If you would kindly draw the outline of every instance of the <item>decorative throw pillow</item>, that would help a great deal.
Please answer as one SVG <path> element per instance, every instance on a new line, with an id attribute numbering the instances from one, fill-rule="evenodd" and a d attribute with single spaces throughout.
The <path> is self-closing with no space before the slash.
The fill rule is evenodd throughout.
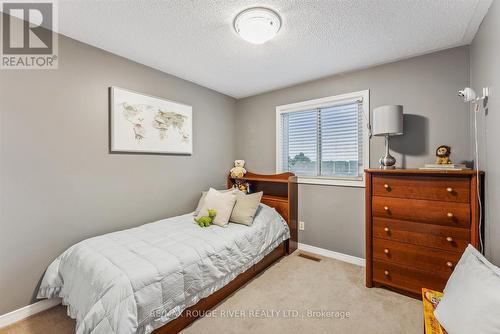
<path id="1" fill-rule="evenodd" d="M 236 202 L 236 196 L 231 192 L 221 193 L 211 187 L 206 196 L 202 207 L 199 212 L 197 217 L 208 216 L 208 210 L 211 209 L 216 210 L 217 213 L 212 223 L 219 226 L 225 226 L 228 224 L 230 216 Z"/>
<path id="2" fill-rule="evenodd" d="M 209 191 L 203 191 L 198 203 L 198 204 L 193 214 L 194 216 L 198 216 L 199 213 L 204 203 L 205 198 L 208 192 Z M 230 192 L 235 194 L 242 191 L 238 190 L 240 189 L 233 188 L 231 189 L 217 190 L 217 191 L 222 193 L 226 193 Z"/>
<path id="3" fill-rule="evenodd" d="M 449 279 L 444 290 L 444 294 L 434 313 L 436 318 L 448 333 L 459 334 L 467 334 L 476 333 L 487 334 L 500 333 L 500 318 L 499 313 L 500 307 L 500 269 L 492 264 L 478 251 L 473 246 L 469 245 L 462 256 Z"/>
<path id="4" fill-rule="evenodd" d="M 249 226 L 253 223 L 254 218 L 262 198 L 263 192 L 259 192 L 246 195 L 242 192 L 236 193 L 236 203 L 232 212 L 230 219 L 231 222 L 242 224 Z"/>

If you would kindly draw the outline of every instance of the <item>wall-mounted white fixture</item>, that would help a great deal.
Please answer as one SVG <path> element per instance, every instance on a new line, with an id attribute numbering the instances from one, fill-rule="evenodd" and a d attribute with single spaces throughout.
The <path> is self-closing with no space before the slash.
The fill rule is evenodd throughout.
<path id="1" fill-rule="evenodd" d="M 462 98 L 463 98 L 464 102 L 475 102 L 486 99 L 488 97 L 489 93 L 489 88 L 484 86 L 482 94 L 483 93 L 482 97 L 477 97 L 476 93 L 473 89 L 469 87 L 466 87 L 462 90 L 458 90 L 458 95 Z"/>
<path id="2" fill-rule="evenodd" d="M 262 44 L 272 39 L 277 34 L 281 27 L 281 19 L 277 13 L 267 8 L 256 7 L 247 9 L 239 13 L 234 20 L 234 29 L 240 36 L 244 40 L 254 44 Z"/>
<path id="3" fill-rule="evenodd" d="M 477 116 L 480 110 L 480 105 L 479 101 L 483 101 L 482 104 L 484 110 L 488 109 L 487 108 L 488 98 L 490 94 L 489 87 L 482 87 L 482 96 L 477 98 L 477 95 L 473 89 L 469 87 L 465 87 L 463 90 L 459 90 L 458 94 L 464 101 L 466 103 L 472 102 L 474 107 L 474 144 L 475 158 L 474 162 L 476 171 L 476 176 L 478 180 L 480 177 L 479 154 L 478 131 L 478 127 Z M 480 184 L 481 183 L 477 182 L 477 194 L 479 206 L 479 230 L 481 230 L 482 218 L 482 202 L 480 188 Z M 483 252 L 484 248 L 483 245 L 482 235 L 480 232 L 479 236 L 480 248 Z"/>

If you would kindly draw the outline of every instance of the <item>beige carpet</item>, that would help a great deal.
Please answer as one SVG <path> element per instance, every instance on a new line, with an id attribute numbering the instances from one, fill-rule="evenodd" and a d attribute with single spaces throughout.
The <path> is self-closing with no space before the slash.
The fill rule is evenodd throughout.
<path id="1" fill-rule="evenodd" d="M 298 257 L 296 251 L 294 255 L 284 258 L 219 305 L 206 317 L 197 321 L 182 332 L 183 334 L 258 333 L 339 333 L 422 334 L 423 330 L 421 305 L 419 301 L 382 289 L 368 289 L 364 287 L 364 268 L 329 259 L 318 262 Z M 39 333 L 61 334 L 74 332 L 74 322 L 65 315 L 65 309 L 61 306 L 52 309 L 0 330 L 0 334 Z M 312 314 L 307 310 L 316 312 Z"/>

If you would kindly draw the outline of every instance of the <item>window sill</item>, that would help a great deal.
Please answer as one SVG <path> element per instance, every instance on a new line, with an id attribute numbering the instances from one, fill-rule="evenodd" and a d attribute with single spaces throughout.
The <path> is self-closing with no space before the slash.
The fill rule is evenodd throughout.
<path id="1" fill-rule="evenodd" d="M 365 188 L 365 183 L 364 179 L 359 180 L 339 179 L 328 178 L 314 177 L 304 177 L 298 176 L 296 181 L 300 184 L 324 185 L 329 186 L 335 186 L 352 187 Z"/>

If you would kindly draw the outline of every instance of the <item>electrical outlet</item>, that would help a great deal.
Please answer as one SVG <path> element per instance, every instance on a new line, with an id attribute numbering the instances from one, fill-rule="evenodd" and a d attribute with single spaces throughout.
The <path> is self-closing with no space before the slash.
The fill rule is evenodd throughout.
<path id="1" fill-rule="evenodd" d="M 305 231 L 305 223 L 303 221 L 299 221 L 299 227 L 298 225 L 299 230 L 303 231 L 304 229 Z"/>

